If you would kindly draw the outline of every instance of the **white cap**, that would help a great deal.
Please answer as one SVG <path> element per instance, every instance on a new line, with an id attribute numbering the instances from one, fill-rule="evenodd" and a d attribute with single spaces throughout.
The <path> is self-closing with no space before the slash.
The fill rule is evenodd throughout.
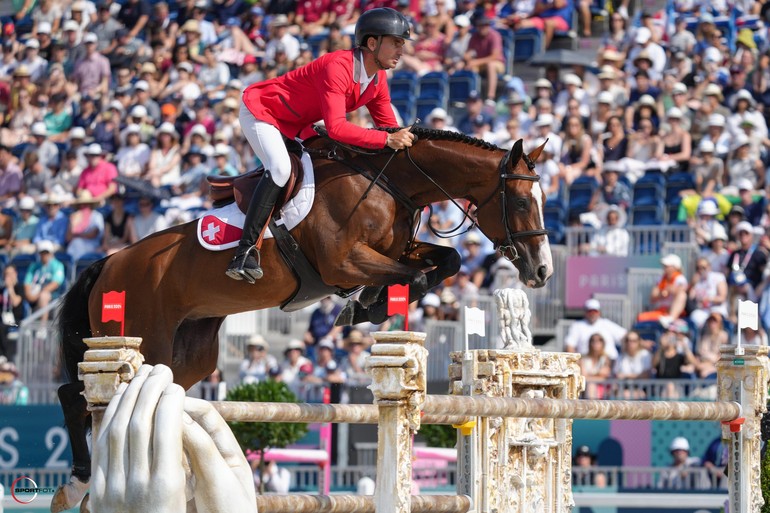
<path id="1" fill-rule="evenodd" d="M 37 252 L 46 252 L 53 253 L 54 251 L 54 245 L 52 241 L 48 240 L 41 240 L 36 244 L 37 250 Z"/>
<path id="2" fill-rule="evenodd" d="M 459 27 L 467 27 L 471 24 L 470 20 L 468 16 L 463 14 L 456 15 L 453 20 L 455 24 Z"/>
<path id="3" fill-rule="evenodd" d="M 600 72 L 596 77 L 600 79 L 613 79 L 617 78 L 617 73 L 615 67 L 610 65 L 604 65 L 600 68 Z"/>
<path id="4" fill-rule="evenodd" d="M 431 111 L 427 117 L 427 121 L 431 121 L 435 119 L 447 120 L 448 116 L 446 110 L 440 107 L 436 107 Z"/>
<path id="5" fill-rule="evenodd" d="M 754 234 L 754 227 L 750 222 L 746 221 L 740 221 L 736 226 L 735 233 L 739 233 L 744 231 L 750 233 Z"/>
<path id="6" fill-rule="evenodd" d="M 144 118 L 148 116 L 148 112 L 146 108 L 142 105 L 136 105 L 131 109 L 130 113 L 130 117 L 135 117 Z"/>
<path id="7" fill-rule="evenodd" d="M 701 153 L 714 153 L 715 151 L 715 145 L 711 140 L 703 139 L 699 144 L 699 149 Z"/>
<path id="8" fill-rule="evenodd" d="M 670 254 L 663 257 L 660 262 L 664 266 L 670 266 L 675 268 L 681 271 L 682 265 L 681 259 L 678 255 Z"/>
<path id="9" fill-rule="evenodd" d="M 17 207 L 21 210 L 33 210 L 35 206 L 35 202 L 33 198 L 30 196 L 24 196 L 19 202 Z"/>
<path id="10" fill-rule="evenodd" d="M 37 33 L 44 34 L 50 34 L 52 30 L 52 28 L 51 23 L 50 23 L 46 21 L 42 21 L 38 23 Z"/>
<path id="11" fill-rule="evenodd" d="M 686 438 L 682 437 L 677 437 L 672 440 L 669 449 L 670 451 L 683 450 L 689 452 L 690 448 L 689 442 Z"/>
<path id="12" fill-rule="evenodd" d="M 539 116 L 535 122 L 535 126 L 541 127 L 548 126 L 552 126 L 554 121 L 553 115 L 548 113 L 544 113 Z"/>
<path id="13" fill-rule="evenodd" d="M 688 89 L 686 85 L 682 82 L 678 82 L 673 85 L 672 90 L 672 94 L 687 94 Z"/>
<path id="14" fill-rule="evenodd" d="M 710 83 L 705 87 L 703 94 L 705 96 L 717 96 L 721 98 L 723 95 L 722 88 L 718 84 Z M 709 48 L 713 50 L 713 47 Z"/>
<path id="15" fill-rule="evenodd" d="M 750 180 L 746 178 L 742 178 L 738 180 L 737 179 L 736 186 L 740 192 L 740 190 L 747 190 L 752 191 L 756 188 L 754 186 Z"/>
<path id="16" fill-rule="evenodd" d="M 600 311 L 601 309 L 601 305 L 599 301 L 595 299 L 591 298 L 586 301 L 584 305 L 584 309 L 588 311 L 589 310 L 593 310 Z"/>
<path id="17" fill-rule="evenodd" d="M 750 140 L 746 134 L 740 131 L 733 139 L 732 143 L 731 148 L 734 151 L 742 147 L 750 144 Z"/>
<path id="18" fill-rule="evenodd" d="M 199 135 L 205 138 L 208 138 L 208 133 L 205 127 L 206 126 L 204 126 L 200 124 L 195 124 L 190 131 L 190 135 Z"/>
<path id="19" fill-rule="evenodd" d="M 427 293 L 422 300 L 422 306 L 431 306 L 435 308 L 440 308 L 441 302 L 439 296 L 434 293 Z"/>
<path id="20" fill-rule="evenodd" d="M 727 241 L 728 239 L 727 233 L 725 227 L 720 224 L 716 223 L 712 228 L 711 232 L 711 236 L 710 241 L 717 240 Z"/>
<path id="21" fill-rule="evenodd" d="M 719 214 L 719 209 L 717 205 L 714 201 L 710 199 L 706 199 L 701 201 L 698 207 L 697 215 L 706 215 L 715 216 Z"/>
<path id="22" fill-rule="evenodd" d="M 650 30 L 646 27 L 641 27 L 637 29 L 635 37 L 635 42 L 638 44 L 645 44 L 650 40 L 652 35 Z"/>
<path id="23" fill-rule="evenodd" d="M 97 155 L 101 156 L 103 152 L 102 153 L 102 148 L 100 144 L 96 143 L 91 143 L 87 148 L 85 153 L 88 155 Z"/>
<path id="24" fill-rule="evenodd" d="M 109 105 L 109 109 L 114 109 L 123 112 L 124 110 L 123 104 L 119 101 L 117 100 L 113 100 Z"/>
<path id="25" fill-rule="evenodd" d="M 70 139 L 85 139 L 86 135 L 85 129 L 82 127 L 77 126 L 71 128 L 69 133 Z"/>
<path id="26" fill-rule="evenodd" d="M 564 76 L 563 81 L 565 85 L 574 85 L 580 87 L 582 86 L 582 80 L 577 75 L 572 73 L 569 73 Z"/>
<path id="27" fill-rule="evenodd" d="M 552 89 L 553 87 L 552 83 L 547 79 L 545 78 L 541 78 L 537 80 L 536 81 L 534 85 L 535 88 L 545 88 Z"/>
<path id="28" fill-rule="evenodd" d="M 34 136 L 47 136 L 48 134 L 47 128 L 44 122 L 35 122 L 31 127 L 31 134 Z"/>
<path id="29" fill-rule="evenodd" d="M 243 89 L 243 84 L 241 80 L 237 79 L 232 79 L 227 83 L 227 87 L 230 88 L 239 90 L 239 91 Z"/>
<path id="30" fill-rule="evenodd" d="M 177 69 L 180 70 L 184 70 L 188 72 L 188 73 L 192 73 L 193 69 L 192 65 L 188 62 L 182 62 L 177 65 Z"/>
<path id="31" fill-rule="evenodd" d="M 655 106 L 655 100 L 652 96 L 648 94 L 645 94 L 640 97 L 638 101 L 638 105 L 642 105 Z"/>
<path id="32" fill-rule="evenodd" d="M 726 121 L 724 115 L 716 113 L 717 114 L 711 114 L 708 119 L 708 125 L 711 126 L 715 126 L 724 127 Z"/>
<path id="33" fill-rule="evenodd" d="M 609 91 L 603 91 L 598 94 L 597 99 L 597 103 L 602 104 L 607 104 L 611 105 L 614 104 L 614 95 Z"/>
<path id="34" fill-rule="evenodd" d="M 723 58 L 720 50 L 714 47 L 708 47 L 705 51 L 703 55 L 703 61 L 706 62 L 718 63 L 722 62 Z"/>
<path id="35" fill-rule="evenodd" d="M 301 340 L 295 339 L 291 339 L 288 343 L 284 352 L 292 350 L 299 350 L 303 352 L 305 351 L 305 344 Z"/>
<path id="36" fill-rule="evenodd" d="M 75 20 L 69 19 L 64 22 L 63 26 L 63 30 L 64 32 L 71 31 L 77 32 L 79 30 L 79 26 L 77 22 Z"/>
<path id="37" fill-rule="evenodd" d="M 84 34 L 83 41 L 85 43 L 97 43 L 98 41 L 98 37 L 95 33 L 91 32 Z"/>
<path id="38" fill-rule="evenodd" d="M 126 127 L 125 132 L 127 134 L 139 134 L 141 133 L 141 129 L 140 125 L 133 123 L 131 124 L 130 124 Z"/>
<path id="39" fill-rule="evenodd" d="M 25 43 L 26 48 L 30 48 L 39 49 L 40 45 L 38 40 L 37 39 L 29 38 Z"/>
<path id="40" fill-rule="evenodd" d="M 158 133 L 166 133 L 171 135 L 176 136 L 178 135 L 176 129 L 172 123 L 168 122 L 164 122 L 159 126 L 158 131 Z"/>
<path id="41" fill-rule="evenodd" d="M 137 90 L 147 91 L 149 90 L 149 86 L 148 82 L 143 80 L 138 80 L 134 85 L 134 89 Z"/>
<path id="42" fill-rule="evenodd" d="M 227 145 L 223 144 L 220 143 L 215 145 L 213 153 L 213 156 L 228 156 L 230 153 L 230 149 Z"/>
<path id="43" fill-rule="evenodd" d="M 667 112 L 666 114 L 668 119 L 675 118 L 681 119 L 683 115 L 682 110 L 677 107 L 671 107 Z"/>
<path id="44" fill-rule="evenodd" d="M 323 338 L 318 342 L 317 347 L 318 349 L 322 348 L 326 348 L 331 350 L 333 351 L 335 350 L 335 346 L 333 342 L 327 338 Z"/>

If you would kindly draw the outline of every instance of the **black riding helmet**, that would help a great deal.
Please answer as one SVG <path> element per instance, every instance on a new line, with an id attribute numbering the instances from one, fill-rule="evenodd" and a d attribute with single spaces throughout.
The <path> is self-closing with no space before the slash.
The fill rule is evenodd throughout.
<path id="1" fill-rule="evenodd" d="M 394 9 L 388 8 L 376 8 L 365 12 L 360 16 L 356 24 L 355 33 L 355 46 L 360 47 L 365 46 L 365 39 L 370 36 L 379 37 L 388 35 L 409 40 L 410 40 L 410 26 L 409 22 L 405 16 Z"/>

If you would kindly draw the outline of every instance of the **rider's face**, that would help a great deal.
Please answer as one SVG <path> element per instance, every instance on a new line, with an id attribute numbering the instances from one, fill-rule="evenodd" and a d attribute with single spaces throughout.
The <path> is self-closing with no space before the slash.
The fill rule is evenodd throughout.
<path id="1" fill-rule="evenodd" d="M 395 68 L 402 54 L 403 54 L 405 41 L 404 39 L 391 36 L 383 36 L 379 52 L 378 58 L 382 66 L 388 69 Z M 370 49 L 374 51 L 376 47 L 376 40 L 372 38 L 369 41 Z"/>

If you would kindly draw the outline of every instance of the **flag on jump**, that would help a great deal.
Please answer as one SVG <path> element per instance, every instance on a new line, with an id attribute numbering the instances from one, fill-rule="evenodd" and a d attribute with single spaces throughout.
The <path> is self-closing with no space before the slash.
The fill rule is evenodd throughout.
<path id="1" fill-rule="evenodd" d="M 480 336 L 485 337 L 485 312 L 479 308 L 473 307 L 465 307 L 465 323 L 466 335 L 478 334 Z"/>
<path id="2" fill-rule="evenodd" d="M 745 301 L 739 300 L 738 311 L 738 330 L 748 327 L 754 330 L 758 330 L 759 323 L 758 322 L 758 304 L 751 301 Z"/>
<path id="3" fill-rule="evenodd" d="M 102 315 L 101 322 L 110 322 L 112 321 L 120 323 L 120 336 L 124 336 L 125 298 L 125 291 L 111 291 L 103 294 L 102 305 Z"/>
<path id="4" fill-rule="evenodd" d="M 398 314 L 404 315 L 404 330 L 408 332 L 408 319 L 409 297 L 409 284 L 404 285 L 393 285 L 388 287 L 388 292 L 387 315 L 390 316 Z"/>

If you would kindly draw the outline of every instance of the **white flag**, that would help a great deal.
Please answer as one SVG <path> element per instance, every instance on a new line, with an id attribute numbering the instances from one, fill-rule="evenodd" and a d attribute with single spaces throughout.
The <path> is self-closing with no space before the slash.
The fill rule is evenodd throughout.
<path id="1" fill-rule="evenodd" d="M 739 301 L 738 316 L 738 329 L 742 329 L 747 327 L 758 331 L 758 304 L 750 301 Z"/>
<path id="2" fill-rule="evenodd" d="M 467 335 L 477 334 L 483 337 L 485 336 L 485 312 L 478 308 L 472 307 L 474 308 L 465 307 L 465 326 Z"/>

